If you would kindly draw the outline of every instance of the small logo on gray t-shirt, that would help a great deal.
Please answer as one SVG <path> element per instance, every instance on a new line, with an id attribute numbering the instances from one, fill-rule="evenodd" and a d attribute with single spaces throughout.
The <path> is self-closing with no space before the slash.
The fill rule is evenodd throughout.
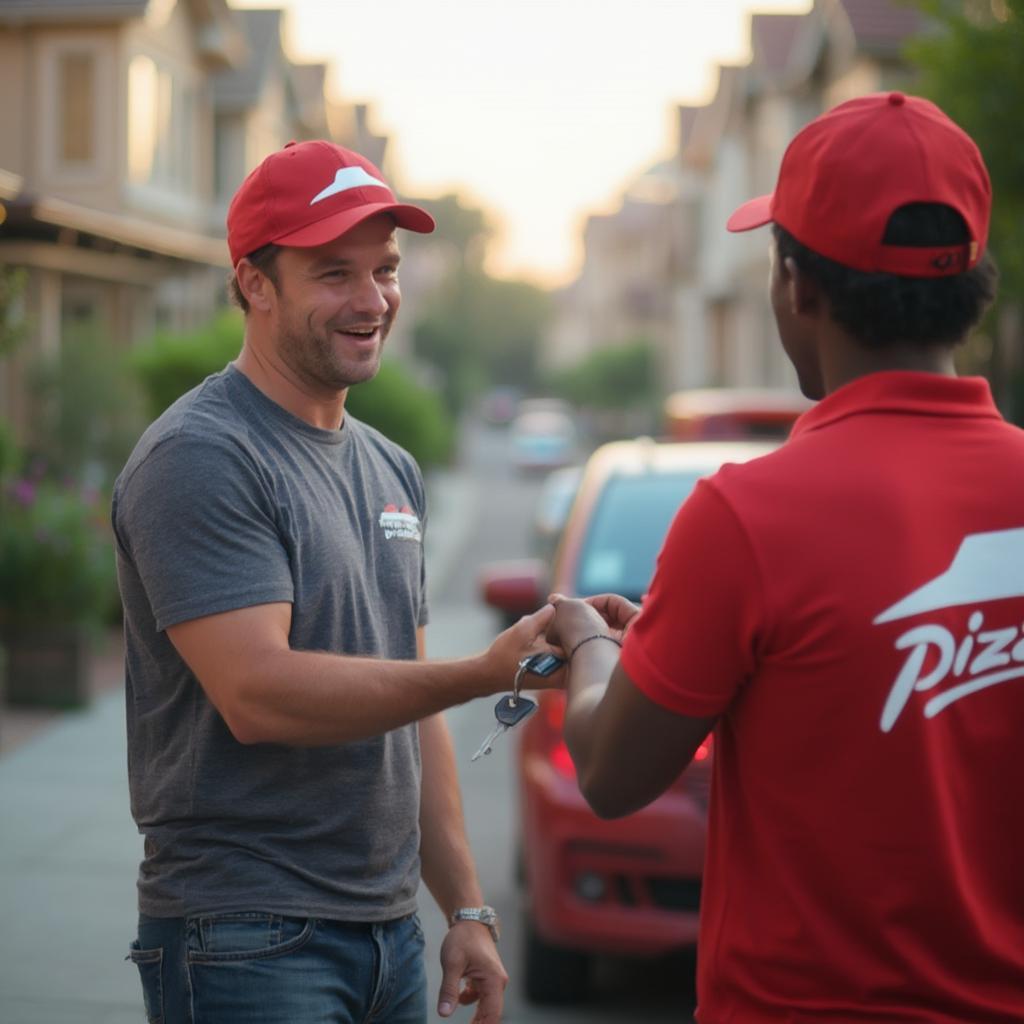
<path id="1" fill-rule="evenodd" d="M 418 543 L 422 542 L 421 524 L 419 519 L 409 506 L 404 505 L 400 508 L 392 504 L 386 504 L 379 518 L 379 525 L 383 529 L 385 538 L 389 540 L 395 539 L 410 540 Z"/>

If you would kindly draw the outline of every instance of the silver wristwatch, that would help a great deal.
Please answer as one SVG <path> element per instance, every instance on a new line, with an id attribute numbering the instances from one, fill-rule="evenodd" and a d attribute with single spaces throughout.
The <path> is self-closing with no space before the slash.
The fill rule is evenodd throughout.
<path id="1" fill-rule="evenodd" d="M 478 907 L 465 907 L 457 909 L 451 916 L 448 925 L 452 925 L 459 921 L 476 921 L 483 924 L 488 928 L 495 943 L 499 941 L 499 920 L 497 912 L 492 907 L 485 905 Z"/>

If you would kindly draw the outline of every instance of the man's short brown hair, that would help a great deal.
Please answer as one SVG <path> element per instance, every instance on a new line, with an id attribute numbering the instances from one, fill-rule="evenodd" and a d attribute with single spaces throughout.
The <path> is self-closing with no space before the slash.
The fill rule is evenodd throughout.
<path id="1" fill-rule="evenodd" d="M 249 254 L 246 258 L 251 264 L 268 278 L 276 290 L 279 285 L 276 262 L 281 246 L 274 243 L 270 243 Z M 228 283 L 228 289 L 231 300 L 247 315 L 250 309 L 249 303 L 239 286 L 236 273 L 232 273 Z"/>

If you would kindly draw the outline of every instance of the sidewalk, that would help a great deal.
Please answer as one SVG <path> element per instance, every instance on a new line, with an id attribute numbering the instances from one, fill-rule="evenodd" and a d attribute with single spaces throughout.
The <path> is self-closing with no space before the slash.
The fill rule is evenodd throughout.
<path id="1" fill-rule="evenodd" d="M 17 733 L 19 747 L 0 758 L 0 921 L 0 1021 L 11 1024 L 136 1024 L 142 1019 L 139 984 L 133 967 L 121 959 L 134 932 L 135 915 L 134 879 L 141 853 L 141 840 L 129 815 L 125 759 L 123 694 L 107 687 L 87 711 L 61 714 L 30 735 L 27 727 Z M 96 661 L 98 689 L 110 679 L 98 673 L 112 664 L 110 654 Z"/>
<path id="2" fill-rule="evenodd" d="M 0 712 L 0 938 L 0 1023 L 9 1024 L 136 1024 L 145 1019 L 136 968 L 123 959 L 136 927 L 135 881 L 143 845 L 130 815 L 127 789 L 122 650 L 114 633 L 94 660 L 92 679 L 93 701 L 87 710 L 76 712 L 41 712 L 5 709 Z M 431 516 L 427 536 L 427 558 L 431 595 L 439 595 L 457 562 L 461 546 L 480 502 L 480 488 L 465 474 L 445 470 L 428 481 Z"/>
<path id="3" fill-rule="evenodd" d="M 0 759 L 4 758 L 33 739 L 77 713 L 54 710 L 2 706 L 0 710 Z M 105 636 L 94 653 L 90 681 L 91 703 L 115 691 L 121 694 L 123 685 L 123 648 L 119 629 L 113 629 Z"/>

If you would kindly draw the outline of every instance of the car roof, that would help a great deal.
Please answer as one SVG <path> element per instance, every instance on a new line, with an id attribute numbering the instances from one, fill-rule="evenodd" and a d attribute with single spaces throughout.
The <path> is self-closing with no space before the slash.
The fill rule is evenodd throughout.
<path id="1" fill-rule="evenodd" d="M 665 400 L 664 407 L 667 415 L 688 416 L 702 416 L 727 413 L 750 414 L 781 412 L 798 415 L 811 407 L 813 403 L 799 392 L 786 388 L 718 388 L 690 389 L 672 393 Z"/>
<path id="2" fill-rule="evenodd" d="M 768 454 L 779 447 L 779 441 L 660 442 L 643 438 L 633 440 L 612 442 L 599 447 L 588 460 L 587 473 L 601 476 L 677 472 L 689 470 L 697 471 L 715 469 L 723 463 L 742 462 Z"/>
<path id="3" fill-rule="evenodd" d="M 573 428 L 574 424 L 572 417 L 567 413 L 557 410 L 532 410 L 519 413 L 515 418 L 512 425 L 514 431 L 526 429 L 533 431 L 544 430 L 551 430 L 560 431 Z"/>

